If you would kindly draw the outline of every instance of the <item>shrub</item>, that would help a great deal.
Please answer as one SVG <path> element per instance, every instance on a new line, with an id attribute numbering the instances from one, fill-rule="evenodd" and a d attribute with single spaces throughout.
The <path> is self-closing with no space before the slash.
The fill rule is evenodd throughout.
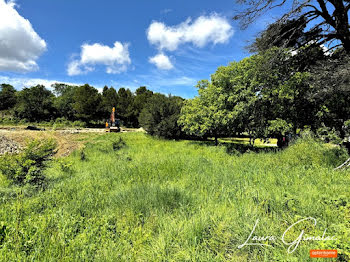
<path id="1" fill-rule="evenodd" d="M 65 173 L 72 173 L 72 167 L 73 163 L 70 161 L 64 158 L 59 158 L 61 159 L 57 159 L 56 161 L 58 164 L 60 168 L 60 170 L 64 172 Z"/>
<path id="2" fill-rule="evenodd" d="M 83 128 L 87 126 L 87 124 L 85 122 L 81 121 L 74 121 L 72 125 L 74 127 L 79 127 Z"/>
<path id="3" fill-rule="evenodd" d="M 125 141 L 120 137 L 119 136 L 119 140 L 115 141 L 112 142 L 112 147 L 114 151 L 117 151 L 125 147 L 126 145 Z"/>
<path id="4" fill-rule="evenodd" d="M 83 148 L 80 152 L 80 160 L 82 161 L 86 161 L 87 159 L 86 154 Z"/>
<path id="5" fill-rule="evenodd" d="M 335 130 L 335 128 L 332 128 L 332 129 L 328 127 L 323 124 L 317 131 L 317 136 L 323 141 L 327 143 L 340 144 L 341 144 L 342 140 L 338 131 Z"/>
<path id="6" fill-rule="evenodd" d="M 8 179 L 14 183 L 19 185 L 30 184 L 34 185 L 39 186 L 43 185 L 44 179 L 43 171 L 44 171 L 55 152 L 56 144 L 54 140 L 34 140 L 28 144 L 27 148 L 21 153 L 15 155 L 7 154 L 0 158 L 0 172 Z"/>
<path id="7" fill-rule="evenodd" d="M 306 167 L 329 167 L 333 168 L 337 166 L 343 162 L 348 158 L 348 154 L 344 148 L 337 145 L 330 144 L 326 144 L 314 138 L 302 138 L 296 141 L 296 143 L 291 146 L 284 151 L 281 156 L 280 162 L 291 166 L 295 166 L 302 165 Z"/>
<path id="8" fill-rule="evenodd" d="M 150 135 L 155 136 L 166 138 L 180 138 L 184 136 L 184 133 L 182 132 L 180 127 L 177 123 L 180 113 L 183 101 L 183 99 L 179 97 L 173 96 L 167 96 L 160 94 L 154 94 L 148 101 L 147 105 L 143 109 L 139 117 L 139 123 Z"/>

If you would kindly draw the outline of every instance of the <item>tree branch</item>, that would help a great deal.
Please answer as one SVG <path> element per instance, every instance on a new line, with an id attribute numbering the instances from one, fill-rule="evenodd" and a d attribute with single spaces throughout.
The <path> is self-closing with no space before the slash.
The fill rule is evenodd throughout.
<path id="1" fill-rule="evenodd" d="M 335 29 L 335 23 L 334 21 L 328 12 L 325 2 L 322 0 L 317 0 L 318 4 L 319 3 L 321 10 L 322 10 L 321 15 L 327 22 L 328 23 L 334 27 Z"/>

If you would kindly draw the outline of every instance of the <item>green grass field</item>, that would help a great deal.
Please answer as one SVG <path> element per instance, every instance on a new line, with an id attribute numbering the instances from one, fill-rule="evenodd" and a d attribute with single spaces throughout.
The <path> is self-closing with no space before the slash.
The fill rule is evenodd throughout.
<path id="1" fill-rule="evenodd" d="M 309 258 L 309 249 L 338 249 L 338 261 L 350 261 L 350 202 L 349 198 L 350 178 L 348 171 L 333 171 L 334 167 L 347 157 L 344 152 L 335 147 L 320 144 L 310 140 L 301 141 L 283 151 L 239 154 L 228 154 L 224 145 L 216 147 L 193 141 L 168 141 L 155 139 L 140 133 L 115 134 L 115 132 L 92 137 L 83 151 L 77 151 L 68 157 L 55 162 L 45 173 L 49 179 L 46 191 L 38 191 L 28 186 L 21 188 L 9 184 L 4 177 L 0 178 L 0 261 L 319 261 Z M 315 227 L 310 220 L 295 226 L 285 237 L 290 243 L 297 238 L 304 229 L 307 236 L 321 236 L 327 227 L 326 236 L 336 236 L 337 240 L 327 241 L 302 241 L 293 253 L 288 254 L 288 247 L 280 238 L 288 227 L 299 220 L 311 216 L 318 220 Z M 257 219 L 260 219 L 254 234 L 261 236 L 276 236 L 277 240 L 260 242 L 272 246 L 246 246 L 238 248 L 248 237 Z M 114 147 L 120 136 L 126 142 L 126 146 L 120 149 Z"/>

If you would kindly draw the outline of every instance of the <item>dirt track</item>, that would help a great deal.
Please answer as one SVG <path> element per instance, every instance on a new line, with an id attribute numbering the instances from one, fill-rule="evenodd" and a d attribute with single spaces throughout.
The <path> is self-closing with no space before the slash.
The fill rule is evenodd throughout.
<path id="1" fill-rule="evenodd" d="M 75 150 L 81 148 L 91 137 L 101 135 L 107 131 L 103 128 L 85 128 L 79 129 L 69 128 L 57 130 L 49 130 L 40 131 L 26 130 L 26 127 L 0 127 L 0 155 L 6 152 L 12 153 L 16 153 L 29 142 L 34 139 L 48 139 L 52 138 L 56 140 L 58 145 L 58 151 L 56 155 L 58 157 L 63 156 L 67 156 Z M 122 128 L 121 133 L 129 132 L 145 132 L 142 128 L 138 129 Z"/>

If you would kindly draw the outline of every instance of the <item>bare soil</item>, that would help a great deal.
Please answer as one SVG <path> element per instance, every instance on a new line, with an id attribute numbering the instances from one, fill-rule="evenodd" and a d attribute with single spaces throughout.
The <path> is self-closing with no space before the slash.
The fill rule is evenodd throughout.
<path id="1" fill-rule="evenodd" d="M 26 146 L 26 144 L 34 139 L 48 139 L 52 138 L 56 140 L 58 146 L 57 151 L 56 157 L 67 156 L 75 150 L 82 148 L 85 143 L 93 136 L 97 136 L 102 134 L 107 131 L 103 128 L 89 128 L 75 129 L 71 128 L 56 130 L 35 131 L 31 130 L 26 130 L 26 127 L 13 127 L 10 126 L 6 127 L 0 127 L 0 155 L 1 155 L 7 152 L 12 153 L 17 153 Z M 121 128 L 121 133 L 128 132 L 146 132 L 141 128 L 137 129 L 131 128 Z"/>

